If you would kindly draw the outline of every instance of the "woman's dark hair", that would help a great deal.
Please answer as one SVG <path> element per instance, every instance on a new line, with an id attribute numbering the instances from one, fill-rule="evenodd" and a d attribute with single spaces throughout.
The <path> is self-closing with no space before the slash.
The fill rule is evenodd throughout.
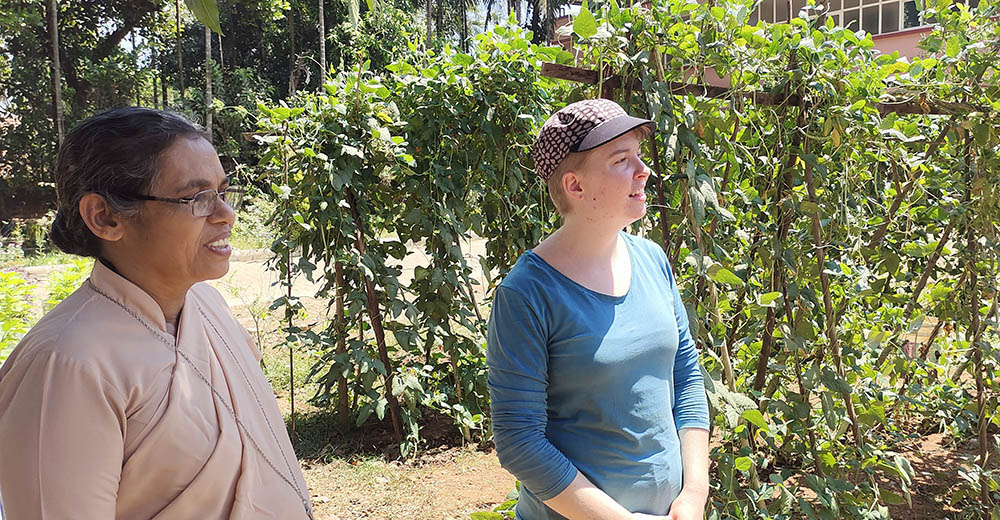
<path id="1" fill-rule="evenodd" d="M 146 195 L 158 172 L 158 157 L 179 137 L 206 138 L 203 128 L 172 112 L 140 107 L 124 107 L 112 109 L 90 117 L 71 130 L 59 150 L 55 173 L 58 207 L 50 235 L 51 241 L 64 252 L 83 256 L 96 257 L 100 256 L 100 240 L 91 232 L 80 215 L 79 204 L 85 194 L 94 193 L 102 195 L 114 212 L 131 218 L 138 213 L 138 202 L 126 195 Z"/>

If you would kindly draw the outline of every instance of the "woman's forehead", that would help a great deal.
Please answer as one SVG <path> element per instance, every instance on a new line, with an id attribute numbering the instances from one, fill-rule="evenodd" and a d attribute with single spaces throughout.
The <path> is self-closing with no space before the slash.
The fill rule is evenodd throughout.
<path id="1" fill-rule="evenodd" d="M 226 182 L 227 178 L 214 147 L 205 139 L 199 138 L 179 138 L 164 151 L 159 160 L 157 178 L 155 184 L 165 189 L 179 191 L 189 190 L 196 187 L 204 189 L 214 188 Z"/>

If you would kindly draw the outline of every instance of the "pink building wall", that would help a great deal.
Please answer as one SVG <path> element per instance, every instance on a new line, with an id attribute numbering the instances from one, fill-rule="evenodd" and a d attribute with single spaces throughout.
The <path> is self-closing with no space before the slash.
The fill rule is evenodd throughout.
<path id="1" fill-rule="evenodd" d="M 931 27 L 918 27 L 897 32 L 872 36 L 876 49 L 885 54 L 889 54 L 895 51 L 899 51 L 900 56 L 910 58 L 926 55 L 926 51 L 918 48 L 918 43 L 925 35 L 931 31 Z"/>

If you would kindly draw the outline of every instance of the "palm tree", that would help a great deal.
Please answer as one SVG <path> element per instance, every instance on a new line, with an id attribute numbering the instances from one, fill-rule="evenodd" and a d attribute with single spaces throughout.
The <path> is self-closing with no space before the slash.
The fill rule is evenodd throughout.
<path id="1" fill-rule="evenodd" d="M 61 85 L 62 80 L 61 75 L 59 35 L 58 30 L 58 11 L 57 0 L 50 0 L 49 5 L 49 27 L 51 44 L 52 62 L 52 75 L 54 94 L 54 98 L 55 120 L 59 145 L 61 145 L 64 137 L 62 96 Z"/>
<path id="2" fill-rule="evenodd" d="M 319 90 L 322 91 L 324 82 L 327 74 L 326 49 L 326 34 L 325 23 L 324 0 L 318 0 L 318 13 L 319 35 L 320 65 L 320 73 Z"/>
<path id="3" fill-rule="evenodd" d="M 183 107 L 185 91 L 184 75 L 184 71 L 182 53 L 181 30 L 180 4 L 181 0 L 175 0 L 176 18 L 176 49 L 178 61 L 178 73 L 180 84 L 180 92 L 181 106 Z"/>
<path id="4" fill-rule="evenodd" d="M 211 49 L 212 45 L 211 30 L 208 26 L 205 26 L 205 107 L 206 112 L 205 123 L 206 131 L 209 142 L 212 142 L 212 107 L 213 103 L 212 86 Z"/>

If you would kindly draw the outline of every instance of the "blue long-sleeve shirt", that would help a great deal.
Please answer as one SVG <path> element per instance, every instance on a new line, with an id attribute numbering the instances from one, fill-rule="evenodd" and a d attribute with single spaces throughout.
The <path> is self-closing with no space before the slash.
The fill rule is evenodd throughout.
<path id="1" fill-rule="evenodd" d="M 501 465 L 523 483 L 516 513 L 521 520 L 564 519 L 542 503 L 563 491 L 579 471 L 629 511 L 665 515 L 682 487 L 682 472 L 678 430 L 692 427 L 709 429 L 708 407 L 696 349 L 689 332 L 687 316 L 665 254 L 654 242 L 623 233 L 631 259 L 632 275 L 629 291 L 621 298 L 602 294 L 577 284 L 528 250 L 498 287 L 489 323 L 487 358 L 494 438 Z"/>

